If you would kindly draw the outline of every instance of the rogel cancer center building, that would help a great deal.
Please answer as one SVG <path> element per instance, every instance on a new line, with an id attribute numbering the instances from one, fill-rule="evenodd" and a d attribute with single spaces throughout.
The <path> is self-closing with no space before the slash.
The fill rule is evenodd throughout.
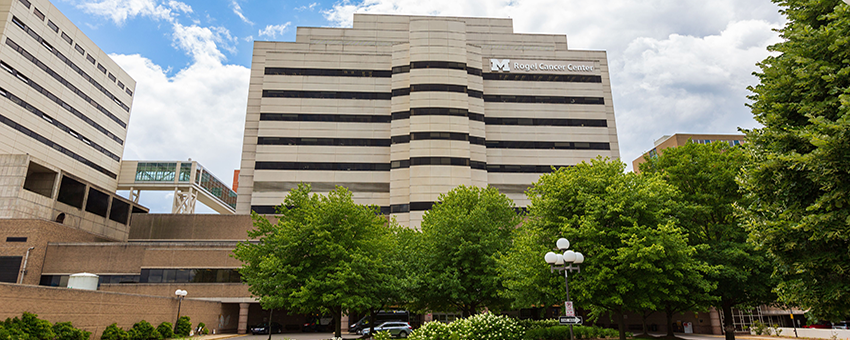
<path id="1" fill-rule="evenodd" d="M 606 56 L 604 51 L 568 50 L 566 35 L 513 33 L 512 19 L 408 16 L 355 14 L 353 28 L 298 28 L 296 42 L 255 42 L 238 191 L 237 213 L 272 214 L 291 188 L 301 182 L 310 183 L 315 192 L 325 193 L 340 185 L 352 190 L 356 203 L 379 205 L 384 213 L 395 215 L 401 223 L 418 228 L 424 214 L 442 194 L 459 185 L 494 186 L 524 208 L 529 203 L 524 192 L 541 174 L 599 156 L 620 157 Z"/>

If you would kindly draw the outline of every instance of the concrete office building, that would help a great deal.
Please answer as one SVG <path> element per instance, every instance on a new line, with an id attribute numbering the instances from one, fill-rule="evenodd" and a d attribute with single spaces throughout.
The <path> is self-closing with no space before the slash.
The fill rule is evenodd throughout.
<path id="1" fill-rule="evenodd" d="M 634 172 L 639 173 L 639 165 L 646 162 L 646 157 L 655 157 L 660 154 L 666 148 L 682 146 L 688 143 L 693 143 L 706 144 L 719 141 L 726 142 L 733 146 L 745 143 L 745 135 L 741 134 L 691 134 L 678 133 L 671 135 L 665 135 L 654 141 L 654 147 L 639 157 L 633 160 L 632 164 Z"/>
<path id="2" fill-rule="evenodd" d="M 418 227 L 423 215 L 442 194 L 459 185 L 494 186 L 524 208 L 528 203 L 523 191 L 543 173 L 550 172 L 552 167 L 570 166 L 600 155 L 618 159 L 619 153 L 606 55 L 604 51 L 569 50 L 565 35 L 513 33 L 512 19 L 375 15 L 355 14 L 353 28 L 324 28 L 298 27 L 296 42 L 255 42 L 238 191 L 237 215 L 254 211 L 269 214 L 299 182 L 311 183 L 315 192 L 328 192 L 338 185 L 350 188 L 357 203 L 374 204 L 411 227 Z"/>
<path id="3" fill-rule="evenodd" d="M 135 81 L 89 39 L 47 0 L 0 0 L 0 98 L 0 177 L 0 218 L 31 218 L 60 221 L 66 225 L 115 240 L 126 240 L 130 214 L 148 210 L 115 194 L 135 86 Z"/>

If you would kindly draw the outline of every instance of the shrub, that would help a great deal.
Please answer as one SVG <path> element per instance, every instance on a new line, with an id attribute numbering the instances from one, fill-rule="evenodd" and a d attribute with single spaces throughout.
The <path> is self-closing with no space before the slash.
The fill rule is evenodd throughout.
<path id="1" fill-rule="evenodd" d="M 190 333 L 191 329 L 191 324 L 189 316 L 181 316 L 178 320 L 175 326 L 174 334 L 177 336 L 187 337 Z"/>
<path id="2" fill-rule="evenodd" d="M 449 325 L 453 332 L 459 334 L 461 338 L 471 340 L 499 339 L 508 340 L 519 340 L 523 338 L 525 331 L 516 320 L 506 316 L 497 316 L 491 313 L 487 312 L 456 321 Z"/>
<path id="3" fill-rule="evenodd" d="M 201 322 L 199 322 L 197 328 L 197 332 L 195 332 L 199 335 L 204 334 L 208 334 L 209 332 L 209 331 L 206 327 L 205 323 Z"/>
<path id="4" fill-rule="evenodd" d="M 51 340 L 55 338 L 52 326 L 49 321 L 38 319 L 37 315 L 32 313 L 24 312 L 21 319 L 15 318 L 11 320 L 12 327 L 20 329 L 24 333 L 28 335 L 31 339 L 44 340 Z"/>
<path id="5" fill-rule="evenodd" d="M 116 323 L 111 324 L 111 325 L 104 329 L 103 334 L 102 332 L 101 340 L 130 340 L 129 336 L 126 331 L 118 327 L 117 327 Z"/>
<path id="6" fill-rule="evenodd" d="M 12 319 L 7 318 L 4 322 L 0 323 L 0 339 L 7 340 L 5 339 L 26 340 L 31 340 L 30 336 L 18 327 L 12 325 Z"/>
<path id="7" fill-rule="evenodd" d="M 374 337 L 372 338 L 375 340 L 390 340 L 391 338 L 391 336 L 389 332 L 387 331 L 384 331 L 380 332 L 376 332 Z"/>
<path id="8" fill-rule="evenodd" d="M 148 322 L 144 320 L 135 323 L 133 327 L 128 331 L 129 336 L 131 340 L 158 340 L 163 338 L 158 331 Z"/>
<path id="9" fill-rule="evenodd" d="M 519 325 L 528 330 L 538 328 L 551 327 L 559 325 L 559 321 L 556 319 L 533 320 L 529 319 L 525 319 L 523 320 L 518 320 Z"/>
<path id="10" fill-rule="evenodd" d="M 459 339 L 459 336 L 453 336 L 452 331 L 449 326 L 449 325 L 436 321 L 426 323 L 419 328 L 414 330 L 410 335 L 409 338 L 413 340 L 454 340 Z"/>
<path id="11" fill-rule="evenodd" d="M 173 326 L 170 322 L 162 322 L 156 329 L 160 334 L 163 339 L 167 339 L 172 338 L 174 337 Z"/>
<path id="12" fill-rule="evenodd" d="M 52 328 L 55 335 L 55 340 L 87 340 L 90 338 L 91 332 L 81 330 L 73 327 L 71 322 L 59 322 L 54 324 Z"/>
<path id="13" fill-rule="evenodd" d="M 524 339 L 529 340 L 569 340 L 569 326 L 553 326 L 551 327 L 542 327 L 530 329 L 526 332 Z M 593 326 L 573 326 L 573 332 L 576 339 L 594 339 L 615 338 L 619 337 L 619 332 L 615 329 L 610 329 Z M 631 337 L 631 333 L 627 333 L 627 337 Z"/>

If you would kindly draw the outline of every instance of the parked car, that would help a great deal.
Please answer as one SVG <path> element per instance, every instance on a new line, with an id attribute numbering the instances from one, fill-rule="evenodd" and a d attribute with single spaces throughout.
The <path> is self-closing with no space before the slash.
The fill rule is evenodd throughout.
<path id="1" fill-rule="evenodd" d="M 250 329 L 252 334 L 269 334 L 269 326 L 267 322 L 264 322 L 251 327 Z M 283 329 L 282 325 L 276 322 L 271 322 L 271 332 L 277 334 L 281 334 Z"/>
<path id="2" fill-rule="evenodd" d="M 833 329 L 850 329 L 850 321 L 840 321 L 833 324 Z"/>
<path id="3" fill-rule="evenodd" d="M 412 331 L 412 327 L 406 322 L 385 322 L 374 328 L 375 333 L 386 331 L 389 332 L 391 336 L 402 338 L 406 338 Z M 370 331 L 370 328 L 364 328 L 361 332 L 362 335 L 368 335 Z"/>
<path id="4" fill-rule="evenodd" d="M 404 310 L 382 310 L 375 314 L 374 321 L 376 325 L 391 321 L 402 322 L 408 321 L 409 317 L 409 313 Z M 350 333 L 359 334 L 362 329 L 369 328 L 369 315 L 366 315 L 355 323 L 350 325 L 349 330 Z"/>
<path id="5" fill-rule="evenodd" d="M 832 323 L 827 321 L 823 321 L 815 324 L 807 325 L 802 328 L 805 328 L 824 329 L 832 329 Z"/>

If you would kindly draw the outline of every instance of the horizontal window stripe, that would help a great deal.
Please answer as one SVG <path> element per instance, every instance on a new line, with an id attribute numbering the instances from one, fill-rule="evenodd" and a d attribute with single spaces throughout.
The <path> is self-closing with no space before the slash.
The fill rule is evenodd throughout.
<path id="1" fill-rule="evenodd" d="M 508 95 L 484 95 L 484 102 L 501 102 L 524 103 L 545 103 L 568 104 L 581 104 L 604 105 L 604 98 L 600 97 L 575 97 L 553 96 L 530 96 Z"/>
<path id="2" fill-rule="evenodd" d="M 481 91 L 469 89 L 468 90 L 467 92 L 469 97 L 479 98 L 483 98 L 483 92 Z"/>
<path id="3" fill-rule="evenodd" d="M 266 75 L 290 75 L 313 76 L 324 76 L 347 77 L 365 77 L 388 78 L 392 76 L 392 70 L 358 70 L 336 69 L 297 68 L 265 68 L 264 73 Z"/>
<path id="4" fill-rule="evenodd" d="M 335 114 L 296 114 L 274 113 L 260 113 L 260 121 L 289 121 L 312 122 L 330 122 L 353 123 L 391 123 L 391 115 L 357 115 Z"/>
<path id="5" fill-rule="evenodd" d="M 591 83 L 602 83 L 602 77 L 598 75 L 574 75 L 552 74 L 533 74 L 511 73 L 483 73 L 483 80 L 525 81 L 548 82 L 568 82 Z"/>
<path id="6" fill-rule="evenodd" d="M 277 206 L 271 205 L 252 205 L 251 210 L 257 213 L 263 215 L 272 215 L 277 214 Z M 392 212 L 390 211 L 391 207 L 389 206 L 382 206 L 378 208 L 381 215 L 388 215 Z"/>
<path id="7" fill-rule="evenodd" d="M 553 172 L 553 167 L 556 169 L 564 167 L 571 167 L 567 165 L 509 165 L 491 164 L 487 164 L 486 168 L 488 173 L 549 173 Z"/>
<path id="8" fill-rule="evenodd" d="M 467 117 L 472 120 L 484 122 L 484 114 L 469 112 L 465 109 L 453 108 L 429 107 L 427 108 L 413 108 L 408 111 L 400 111 L 391 113 L 392 120 L 407 119 L 411 116 L 425 116 L 429 115 L 450 116 L 454 116 Z"/>
<path id="9" fill-rule="evenodd" d="M 97 102 L 57 73 L 48 67 L 42 62 L 7 37 L 6 42 L 13 50 L 18 52 L 26 59 L 30 61 L 67 88 L 72 92 L 76 94 L 85 101 L 121 125 L 126 129 L 126 125 Z M 77 110 L 73 109 L 77 112 L 71 112 L 118 143 L 124 145 L 122 140 Z M 13 69 L 12 67 L 3 63 L 4 68 Z"/>
<path id="10" fill-rule="evenodd" d="M 390 184 L 381 182 L 311 182 L 310 184 L 313 191 L 318 192 L 328 192 L 333 190 L 338 186 L 344 187 L 354 192 L 367 192 L 390 193 Z M 254 181 L 253 192 L 285 192 L 297 187 L 301 182 L 273 181 Z"/>
<path id="11" fill-rule="evenodd" d="M 2 115 L 0 115 L 0 122 L 6 125 L 55 150 L 103 174 L 108 176 L 113 179 L 117 178 L 116 174 L 79 155 L 37 133 Z"/>
<path id="12" fill-rule="evenodd" d="M 401 88 L 397 89 L 392 89 L 391 94 L 392 97 L 403 96 L 409 95 L 410 93 L 410 88 Z"/>
<path id="13" fill-rule="evenodd" d="M 300 170 L 323 171 L 390 171 L 390 163 L 347 163 L 303 162 L 277 162 L 257 161 L 255 164 L 255 170 Z"/>
<path id="14" fill-rule="evenodd" d="M 99 83 L 91 77 L 79 67 L 55 48 L 54 48 L 32 29 L 28 27 L 16 17 L 12 17 L 15 24 L 22 29 L 59 59 L 109 98 L 127 112 L 131 111 L 130 110 L 129 106 L 125 104 Z M 126 124 L 119 119 L 118 122 L 122 127 L 126 128 Z M 115 117 L 112 119 L 115 120 L 119 118 Z M 127 93 L 132 96 L 130 92 Z"/>
<path id="15" fill-rule="evenodd" d="M 4 89 L 0 88 L 0 96 L 4 97 L 28 111 L 50 123 L 59 129 L 67 133 L 73 137 L 81 141 L 101 153 L 116 161 L 120 161 L 120 157 L 87 138 L 78 132 L 74 131 L 64 124 L 53 118 L 45 114 L 43 111 L 24 101 L 21 98 L 14 95 Z"/>
<path id="16" fill-rule="evenodd" d="M 469 90 L 465 85 L 443 84 L 413 84 L 406 88 L 401 88 L 393 89 L 391 92 L 392 97 L 403 96 L 409 95 L 413 92 L 441 92 L 464 93 L 471 97 L 478 98 L 483 98 L 483 92 L 476 90 Z"/>
<path id="17" fill-rule="evenodd" d="M 543 142 L 521 141 L 496 141 L 486 140 L 486 147 L 489 149 L 547 149 L 562 149 L 579 150 L 583 149 L 594 150 L 610 150 L 610 143 L 586 142 Z"/>
<path id="18" fill-rule="evenodd" d="M 546 118 L 492 118 L 488 117 L 484 119 L 485 124 L 490 125 L 512 125 L 535 126 L 564 126 L 587 127 L 607 127 L 607 120 L 603 119 L 568 119 Z"/>
<path id="19" fill-rule="evenodd" d="M 19 80 L 25 83 L 37 92 L 41 94 L 75 116 L 79 118 L 105 135 L 122 145 L 123 145 L 123 141 L 105 128 L 98 124 L 75 108 L 69 105 L 64 101 L 38 84 L 28 77 L 22 74 L 4 62 L 0 60 L 0 67 L 14 76 Z"/>
<path id="20" fill-rule="evenodd" d="M 411 211 L 423 211 L 430 210 L 436 202 L 409 202 L 411 203 L 390 205 L 389 207 L 390 213 L 407 213 Z"/>
<path id="21" fill-rule="evenodd" d="M 488 185 L 496 189 L 501 193 L 524 193 L 532 186 L 529 184 L 490 184 Z"/>
<path id="22" fill-rule="evenodd" d="M 413 140 L 445 140 L 464 141 L 468 141 L 472 144 L 477 144 L 484 145 L 485 138 L 481 137 L 470 136 L 466 133 L 446 132 L 414 132 L 407 135 L 400 135 L 391 137 L 393 144 L 408 143 Z"/>
<path id="23" fill-rule="evenodd" d="M 379 147 L 388 147 L 392 144 L 390 139 L 377 139 L 337 138 L 309 138 L 303 137 L 299 138 L 293 137 L 258 137 L 258 145 L 290 145 L 307 146 L 311 145 L 322 146 L 356 146 Z"/>
<path id="24" fill-rule="evenodd" d="M 373 92 L 355 92 L 333 91 L 301 91 L 279 90 L 263 90 L 262 96 L 268 98 L 294 98 L 317 99 L 350 99 L 373 100 L 391 100 L 391 93 Z"/>
<path id="25" fill-rule="evenodd" d="M 441 61 L 415 61 L 417 62 L 412 62 L 408 65 L 403 65 L 392 67 L 392 74 L 407 73 L 412 69 L 434 68 L 437 69 L 445 69 L 466 70 L 468 74 L 479 76 L 482 76 L 482 70 L 477 68 L 467 66 L 466 63 Z"/>

